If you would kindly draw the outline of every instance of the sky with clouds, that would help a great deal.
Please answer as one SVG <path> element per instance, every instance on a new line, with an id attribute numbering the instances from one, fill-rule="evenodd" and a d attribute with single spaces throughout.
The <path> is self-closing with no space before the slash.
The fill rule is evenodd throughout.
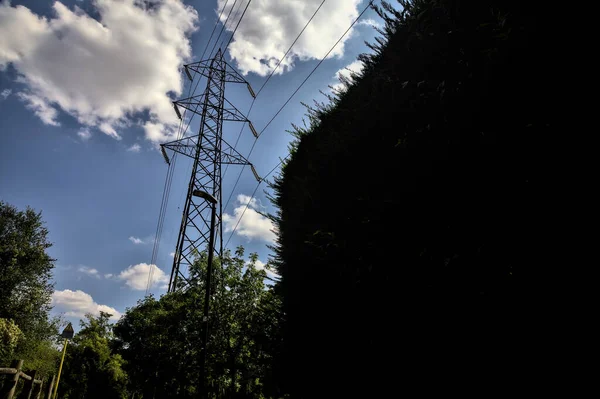
<path id="1" fill-rule="evenodd" d="M 170 102 L 187 94 L 191 86 L 180 66 L 201 57 L 221 9 L 227 3 L 205 57 L 211 52 L 216 37 L 220 37 L 215 48 L 227 43 L 248 1 L 244 0 L 150 0 L 61 0 L 1 0 L 0 5 L 0 198 L 22 209 L 28 205 L 42 212 L 54 244 L 49 253 L 56 259 L 54 310 L 74 322 L 87 312 L 109 311 L 116 319 L 145 294 L 150 271 L 153 277 L 150 292 L 158 296 L 166 291 L 191 164 L 180 158 L 175 172 L 156 265 L 149 265 L 167 167 L 156 145 L 174 138 L 178 121 Z M 252 0 L 224 57 L 258 89 L 323 0 Z M 260 131 L 364 8 L 367 0 L 327 0 L 258 97 L 249 118 Z M 338 83 L 336 76 L 362 70 L 355 57 L 368 50 L 363 41 L 373 41 L 380 21 L 371 9 L 335 49 L 258 140 L 250 159 L 260 175 L 268 173 L 287 152 L 290 125 L 301 121 L 305 111 L 299 102 L 324 101 L 320 91 Z M 260 254 L 256 266 L 264 269 L 276 233 L 263 213 L 273 211 L 262 186 L 254 200 L 249 198 L 257 183 L 250 170 L 245 170 L 237 187 L 232 191 L 239 169 L 231 166 L 223 178 L 224 199 L 231 194 L 233 199 L 224 211 L 223 225 L 225 241 L 238 224 L 229 246 L 245 245 L 246 251 Z M 252 99 L 244 87 L 229 86 L 225 96 L 243 112 L 248 111 Z M 247 155 L 255 139 L 246 128 L 237 149 Z M 233 123 L 224 125 L 224 137 L 234 142 L 241 127 Z M 190 132 L 197 131 L 197 123 L 192 122 Z"/>

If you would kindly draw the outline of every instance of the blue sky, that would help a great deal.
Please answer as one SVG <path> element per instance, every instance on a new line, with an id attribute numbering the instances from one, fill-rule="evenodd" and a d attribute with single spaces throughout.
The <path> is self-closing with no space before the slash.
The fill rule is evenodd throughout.
<path id="1" fill-rule="evenodd" d="M 220 8 L 225 2 L 160 0 L 152 8 L 143 10 L 131 0 L 61 1 L 27 0 L 0 4 L 0 89 L 0 199 L 21 208 L 29 206 L 42 212 L 54 244 L 49 253 L 56 259 L 54 311 L 75 322 L 85 311 L 112 310 L 122 313 L 145 294 L 145 284 L 139 284 L 147 274 L 167 166 L 156 146 L 173 136 L 174 113 L 166 108 L 177 91 L 187 93 L 189 83 L 178 69 L 182 63 L 198 59 L 204 49 Z M 320 0 L 253 0 L 225 56 L 228 61 L 245 75 L 256 91 L 262 85 L 275 61 L 282 55 L 319 4 Z M 366 0 L 328 0 L 283 65 L 281 72 L 273 76 L 257 99 L 249 118 L 259 132 L 366 4 Z M 336 83 L 335 74 L 344 67 L 361 68 L 355 61 L 358 54 L 367 51 L 364 41 L 372 41 L 376 33 L 370 23 L 380 21 L 371 9 L 333 56 L 326 60 L 258 140 L 250 159 L 260 174 L 265 175 L 287 152 L 290 124 L 300 122 L 305 112 L 301 102 L 324 99 L 319 92 Z M 179 157 L 172 186 L 156 267 L 169 275 L 190 166 Z M 266 200 L 263 185 L 228 246 L 244 245 L 248 253 L 257 251 L 262 262 L 266 262 L 270 253 L 266 246 L 273 237 L 262 218 L 252 210 L 272 211 L 271 204 Z M 235 223 L 245 197 L 253 192 L 257 182 L 248 168 L 233 193 L 233 199 L 224 212 Z M 225 96 L 244 113 L 252 100 L 245 88 L 229 85 Z M 224 199 L 230 195 L 240 167 L 231 167 L 223 182 Z M 246 156 L 254 139 L 247 127 L 237 150 Z M 235 142 L 240 124 L 226 123 L 223 136 Z M 159 271 L 152 292 L 157 295 L 164 293 L 164 279 Z M 242 14 L 237 7 L 247 2 L 240 0 L 231 17 Z M 197 124 L 193 123 L 189 132 L 194 133 Z M 228 22 L 227 31 L 235 26 Z"/>

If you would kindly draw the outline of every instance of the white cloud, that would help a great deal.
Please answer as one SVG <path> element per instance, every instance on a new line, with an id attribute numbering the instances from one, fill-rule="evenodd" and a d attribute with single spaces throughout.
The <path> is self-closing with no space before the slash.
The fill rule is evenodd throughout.
<path id="1" fill-rule="evenodd" d="M 155 143 L 161 143 L 169 141 L 174 140 L 177 133 L 177 126 L 174 124 L 166 124 L 155 121 L 148 121 L 143 124 L 145 135 L 147 139 Z"/>
<path id="2" fill-rule="evenodd" d="M 141 148 L 141 146 L 139 144 L 135 143 L 130 147 L 126 150 L 130 152 L 134 152 L 136 153 L 140 152 Z"/>
<path id="3" fill-rule="evenodd" d="M 173 258 L 175 257 L 175 252 L 171 252 L 169 255 Z"/>
<path id="4" fill-rule="evenodd" d="M 60 123 L 56 120 L 58 116 L 58 112 L 52 105 L 50 101 L 36 94 L 20 92 L 16 94 L 21 100 L 25 102 L 26 107 L 34 112 L 45 124 L 53 126 L 60 126 Z"/>
<path id="5" fill-rule="evenodd" d="M 141 244 L 145 244 L 145 241 L 143 239 L 136 237 L 130 236 L 128 239 L 133 243 L 137 245 Z"/>
<path id="6" fill-rule="evenodd" d="M 376 21 L 373 19 L 368 18 L 368 19 L 361 20 L 356 24 L 361 25 L 371 26 L 375 28 L 382 28 L 383 25 L 380 22 Z"/>
<path id="7" fill-rule="evenodd" d="M 319 6 L 322 0 L 260 0 L 251 3 L 228 49 L 230 55 L 236 62 L 242 74 L 253 72 L 263 76 L 269 74 Z M 292 69 L 296 60 L 321 59 L 357 17 L 359 13 L 357 8 L 362 0 L 328 0 L 323 5 L 310 24 L 278 69 L 279 74 Z M 233 32 L 243 9 L 238 5 L 231 15 L 235 24 L 230 20 L 226 29 Z M 344 43 L 352 35 L 348 34 L 331 53 L 329 57 L 341 56 L 344 52 Z M 221 18 L 223 23 L 235 2 L 229 1 Z M 228 0 L 218 0 L 218 11 Z"/>
<path id="8" fill-rule="evenodd" d="M 77 135 L 82 139 L 80 140 L 86 141 L 90 139 L 92 135 L 89 129 L 90 128 L 81 128 L 77 133 Z"/>
<path id="9" fill-rule="evenodd" d="M 332 85 L 333 89 L 337 91 L 343 91 L 346 89 L 344 84 L 339 81 L 339 78 L 342 77 L 352 82 L 351 72 L 358 74 L 363 70 L 364 66 L 361 60 L 357 60 L 343 68 L 337 71 L 335 75 L 336 83 Z"/>
<path id="10" fill-rule="evenodd" d="M 118 140 L 121 140 L 121 136 L 118 134 L 114 128 L 111 123 L 105 122 L 103 122 L 99 124 L 98 129 L 102 132 Z M 117 121 L 113 122 L 113 123 L 117 124 L 121 124 Z"/>
<path id="11" fill-rule="evenodd" d="M 0 92 L 0 96 L 4 99 L 8 98 L 11 94 L 12 92 L 13 91 L 9 89 L 5 89 Z"/>
<path id="12" fill-rule="evenodd" d="M 280 276 L 269 268 L 266 268 L 267 264 L 257 259 L 254 266 L 257 270 L 265 270 L 265 271 L 270 278 L 279 278 L 282 276 Z M 250 263 L 246 264 L 249 265 L 249 264 Z"/>
<path id="13" fill-rule="evenodd" d="M 248 205 L 248 206 L 256 209 L 258 208 L 257 199 L 243 194 L 241 194 L 237 196 L 237 200 L 240 205 L 244 206 Z"/>
<path id="14" fill-rule="evenodd" d="M 145 263 L 141 263 L 139 264 L 130 266 L 119 274 L 117 278 L 124 281 L 126 285 L 130 287 L 131 289 L 141 291 L 146 289 L 150 270 L 152 270 L 152 288 L 160 284 L 162 288 L 166 288 L 165 285 L 169 279 L 167 275 L 159 268 L 155 265 L 149 265 Z"/>
<path id="15" fill-rule="evenodd" d="M 102 278 L 101 277 L 97 269 L 84 266 L 80 266 L 78 269 L 79 272 L 98 278 Z"/>
<path id="16" fill-rule="evenodd" d="M 52 305 L 56 307 L 59 311 L 65 312 L 66 316 L 75 317 L 82 317 L 87 313 L 91 313 L 97 316 L 101 311 L 112 314 L 111 319 L 116 320 L 121 316 L 121 313 L 109 306 L 105 305 L 100 305 L 93 300 L 92 296 L 80 290 L 74 291 L 68 289 L 60 291 L 55 291 L 52 296 Z"/>
<path id="17" fill-rule="evenodd" d="M 274 226 L 270 219 L 262 215 L 257 211 L 259 208 L 256 199 L 252 199 L 248 196 L 241 194 L 237 196 L 237 206 L 234 208 L 233 215 L 223 213 L 223 221 L 225 228 L 224 232 L 232 232 L 239 220 L 239 224 L 236 230 L 236 234 L 250 239 L 257 238 L 269 242 L 274 242 L 276 236 L 274 232 Z M 246 204 L 249 204 L 248 208 L 246 210 Z"/>
<path id="18" fill-rule="evenodd" d="M 113 275 L 112 273 L 107 273 L 109 274 L 105 274 L 104 276 L 106 279 L 110 279 Z"/>
<path id="19" fill-rule="evenodd" d="M 59 1 L 54 2 L 52 17 L 40 16 L 22 5 L 12 6 L 6 1 L 0 3 L 0 71 L 12 64 L 19 74 L 18 80 L 27 87 L 19 96 L 47 125 L 59 125 L 57 108 L 72 115 L 83 125 L 96 128 L 115 139 L 121 138 L 117 129 L 132 123 L 135 113 L 149 111 L 151 122 L 166 127 L 163 131 L 169 133 L 177 122 L 168 93 L 178 96 L 182 93 L 182 78 L 178 68 L 192 56 L 188 36 L 197 29 L 198 16 L 196 11 L 179 0 L 156 0 L 149 2 L 137 0 L 94 0 L 93 4 L 96 20 L 76 5 L 69 8 Z"/>

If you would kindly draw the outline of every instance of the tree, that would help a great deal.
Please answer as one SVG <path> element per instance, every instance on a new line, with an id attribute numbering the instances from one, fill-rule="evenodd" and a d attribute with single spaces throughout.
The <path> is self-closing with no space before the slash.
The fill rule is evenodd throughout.
<path id="1" fill-rule="evenodd" d="M 234 397 L 255 398 L 272 396 L 273 379 L 271 369 L 273 355 L 278 339 L 279 302 L 272 289 L 264 285 L 266 272 L 256 268 L 257 254 L 252 254 L 248 263 L 243 259 L 244 251 L 240 246 L 233 257 L 228 250 L 225 254 L 222 265 L 215 261 L 213 296 L 209 320 L 210 332 L 207 361 L 208 371 L 207 380 L 211 397 Z M 203 286 L 198 286 L 183 292 L 170 293 L 157 300 L 150 296 L 139 302 L 137 306 L 128 310 L 115 327 L 115 334 L 124 357 L 134 391 L 146 398 L 188 398 L 197 397 L 199 389 L 203 389 L 201 356 L 202 328 L 202 313 L 204 297 Z M 201 253 L 191 269 L 191 278 L 204 281 L 207 260 L 206 253 Z"/>
<path id="2" fill-rule="evenodd" d="M 76 399 L 92 399 L 96 398 L 121 399 L 128 398 L 127 389 L 128 377 L 123 369 L 124 361 L 120 354 L 115 353 L 111 346 L 113 340 L 112 325 L 109 321 L 111 315 L 101 311 L 97 318 L 87 313 L 85 321 L 80 321 L 81 329 L 69 344 L 66 354 L 59 389 L 63 398 Z"/>
<path id="3" fill-rule="evenodd" d="M 13 354 L 22 333 L 18 326 L 11 320 L 3 319 L 0 318 L 0 359 L 11 359 Z"/>
<path id="4" fill-rule="evenodd" d="M 50 372 L 53 367 L 57 355 L 51 347 L 52 341 L 57 334 L 57 319 L 49 319 L 50 304 L 53 287 L 50 281 L 55 262 L 46 252 L 51 246 L 47 238 L 48 233 L 40 214 L 28 208 L 23 212 L 6 203 L 0 201 L 0 298 L 0 318 L 17 326 L 21 333 L 12 350 L 1 355 L 0 364 L 9 364 L 12 357 L 24 359 L 27 367 L 34 367 L 44 375 Z"/>
<path id="5" fill-rule="evenodd" d="M 543 233 L 544 219 L 539 207 L 547 202 L 544 183 L 551 163 L 542 147 L 555 136 L 559 103 L 549 72 L 554 65 L 550 23 L 546 9 L 531 2 L 488 0 L 469 2 L 446 0 L 403 1 L 397 9 L 384 2 L 378 11 L 386 23 L 368 55 L 361 55 L 365 70 L 328 104 L 309 107 L 308 126 L 296 129 L 291 155 L 274 185 L 274 201 L 279 213 L 273 216 L 279 230 L 275 262 L 282 280 L 284 363 L 286 390 L 295 397 L 381 397 L 394 395 L 375 393 L 378 387 L 418 388 L 422 394 L 434 396 L 456 382 L 467 386 L 492 375 L 499 378 L 488 386 L 502 385 L 507 376 L 502 364 L 518 357 L 519 342 L 512 328 L 526 320 L 514 278 L 540 259 L 534 244 Z"/>

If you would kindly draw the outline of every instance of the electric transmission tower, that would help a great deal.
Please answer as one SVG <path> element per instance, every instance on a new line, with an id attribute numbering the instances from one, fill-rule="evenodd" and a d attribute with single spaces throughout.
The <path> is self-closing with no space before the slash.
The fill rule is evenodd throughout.
<path id="1" fill-rule="evenodd" d="M 254 137 L 258 136 L 250 121 L 234 106 L 225 97 L 225 84 L 229 82 L 246 84 L 251 95 L 255 99 L 255 94 L 248 82 L 223 59 L 223 55 L 220 49 L 214 58 L 185 65 L 185 71 L 189 79 L 193 81 L 191 71 L 207 78 L 206 88 L 202 94 L 178 100 L 173 103 L 176 114 L 181 119 L 180 107 L 201 116 L 199 131 L 197 135 L 186 137 L 160 145 L 165 161 L 170 164 L 166 149 L 193 158 L 193 164 L 169 283 L 168 292 L 184 290 L 199 283 L 193 280 L 189 272 L 195 258 L 203 251 L 207 251 L 208 259 L 205 287 L 205 317 L 208 312 L 208 301 L 210 297 L 211 279 L 214 257 L 220 258 L 223 252 L 222 207 L 222 164 L 249 165 L 258 181 L 260 179 L 251 163 L 224 140 L 222 134 L 224 121 L 248 122 Z"/>

